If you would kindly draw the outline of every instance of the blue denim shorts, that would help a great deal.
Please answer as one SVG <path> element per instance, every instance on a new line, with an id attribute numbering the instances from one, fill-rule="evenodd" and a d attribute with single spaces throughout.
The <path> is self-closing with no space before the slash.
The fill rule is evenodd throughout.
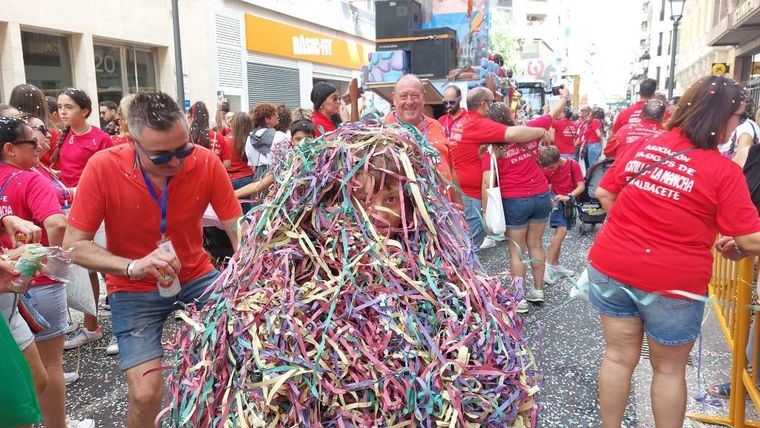
<path id="1" fill-rule="evenodd" d="M 674 346 L 686 344 L 695 340 L 700 335 L 702 318 L 705 304 L 701 301 L 672 298 L 659 295 L 649 304 L 643 305 L 639 301 L 652 294 L 632 287 L 607 276 L 589 265 L 588 270 L 589 280 L 592 285 L 589 288 L 589 303 L 602 315 L 621 318 L 630 317 L 641 317 L 645 332 L 649 338 L 661 344 Z M 607 297 L 602 294 L 613 288 L 614 293 Z M 621 289 L 626 289 L 636 296 L 635 300 Z"/>
<path id="2" fill-rule="evenodd" d="M 502 198 L 502 202 L 506 219 L 506 225 L 507 229 L 520 229 L 525 228 L 528 223 L 545 223 L 548 219 L 552 209 L 550 192 L 548 192 L 533 196 L 518 198 Z"/>
<path id="3" fill-rule="evenodd" d="M 183 284 L 180 293 L 172 298 L 164 298 L 160 296 L 158 290 L 147 292 L 116 292 L 109 296 L 112 319 L 113 335 L 116 336 L 119 349 L 119 368 L 124 371 L 146 362 L 163 356 L 162 337 L 162 332 L 166 318 L 175 310 L 182 309 L 180 302 L 187 304 L 196 302 L 200 305 L 205 304 L 206 297 L 201 298 L 207 288 L 216 280 L 220 273 L 214 270 L 207 274 Z"/>
<path id="4" fill-rule="evenodd" d="M 28 292 L 35 310 L 50 324 L 48 328 L 39 333 L 35 334 L 35 341 L 43 341 L 64 335 L 65 331 L 68 326 L 67 296 L 65 288 L 62 282 L 43 286 L 31 287 Z"/>
<path id="5" fill-rule="evenodd" d="M 549 226 L 552 228 L 569 228 L 568 221 L 564 216 L 564 210 L 561 205 L 558 204 L 557 208 L 553 209 L 551 212 L 549 220 Z"/>

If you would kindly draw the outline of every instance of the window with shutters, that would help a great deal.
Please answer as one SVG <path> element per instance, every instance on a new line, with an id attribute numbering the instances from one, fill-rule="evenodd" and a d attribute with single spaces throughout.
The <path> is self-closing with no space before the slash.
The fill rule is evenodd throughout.
<path id="1" fill-rule="evenodd" d="M 250 62 L 247 65 L 248 95 L 249 109 L 261 103 L 266 102 L 278 104 L 284 104 L 293 109 L 300 107 L 300 94 L 299 73 L 298 69 L 289 68 Z"/>

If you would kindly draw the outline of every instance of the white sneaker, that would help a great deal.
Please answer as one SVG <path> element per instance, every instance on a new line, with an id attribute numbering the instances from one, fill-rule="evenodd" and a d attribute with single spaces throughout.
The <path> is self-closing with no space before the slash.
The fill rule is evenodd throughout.
<path id="1" fill-rule="evenodd" d="M 535 303 L 543 303 L 544 301 L 544 294 L 543 290 L 532 289 L 531 291 L 526 294 L 525 298 L 528 302 Z"/>
<path id="2" fill-rule="evenodd" d="M 529 306 L 528 302 L 524 299 L 522 299 L 518 304 L 517 309 L 517 313 L 522 314 L 524 314 L 529 312 Z"/>
<path id="3" fill-rule="evenodd" d="M 561 265 L 558 265 L 554 267 L 553 268 L 554 273 L 558 274 L 561 276 L 567 277 L 571 277 L 575 275 L 575 272 L 569 269 L 568 269 Z"/>
<path id="4" fill-rule="evenodd" d="M 77 381 L 80 377 L 78 373 L 74 372 L 64 372 L 64 381 L 65 385 L 69 385 Z"/>
<path id="5" fill-rule="evenodd" d="M 501 234 L 497 235 L 494 235 L 492 236 L 493 240 L 499 242 L 507 240 L 507 238 L 505 234 Z"/>
<path id="6" fill-rule="evenodd" d="M 93 419 L 89 419 L 77 420 L 69 419 L 67 422 L 67 428 L 96 428 L 96 425 Z"/>
<path id="7" fill-rule="evenodd" d="M 483 242 L 479 248 L 482 250 L 485 249 L 492 248 L 496 246 L 496 242 L 494 240 L 491 236 L 486 236 Z"/>
<path id="8" fill-rule="evenodd" d="M 64 346 L 64 350 L 71 350 L 102 339 L 103 335 L 101 330 L 98 327 L 98 331 L 92 332 L 83 327 L 81 327 L 69 338 L 65 340 Z"/>
<path id="9" fill-rule="evenodd" d="M 80 324 L 76 322 L 72 323 L 70 323 L 68 327 L 64 330 L 64 334 L 67 335 L 68 335 L 74 332 L 79 328 L 80 328 Z"/>
<path id="10" fill-rule="evenodd" d="M 557 283 L 559 279 L 557 276 L 558 276 L 553 270 L 548 268 L 548 265 L 545 271 L 543 282 L 549 285 L 553 285 Z"/>
<path id="11" fill-rule="evenodd" d="M 119 349 L 116 336 L 112 336 L 106 349 L 106 354 L 109 355 L 115 355 L 119 353 Z"/>

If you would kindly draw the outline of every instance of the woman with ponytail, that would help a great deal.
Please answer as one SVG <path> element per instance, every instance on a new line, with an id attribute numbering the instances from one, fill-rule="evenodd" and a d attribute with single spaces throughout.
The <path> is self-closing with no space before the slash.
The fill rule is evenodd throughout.
<path id="1" fill-rule="evenodd" d="M 190 123 L 190 139 L 193 144 L 209 149 L 216 154 L 222 162 L 225 168 L 229 168 L 231 164 L 231 157 L 225 145 L 223 135 L 210 129 L 209 120 L 209 112 L 204 102 L 198 101 L 192 105 L 188 114 L 188 120 Z"/>

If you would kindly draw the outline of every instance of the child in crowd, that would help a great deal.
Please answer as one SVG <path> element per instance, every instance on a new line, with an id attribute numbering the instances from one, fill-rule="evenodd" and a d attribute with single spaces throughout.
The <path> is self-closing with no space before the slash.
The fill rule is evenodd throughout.
<path id="1" fill-rule="evenodd" d="M 559 260 L 562 243 L 572 225 L 565 216 L 565 205 L 573 203 L 573 199 L 581 194 L 585 189 L 585 182 L 578 162 L 561 156 L 557 146 L 549 146 L 542 148 L 540 155 L 540 162 L 553 194 L 553 209 L 550 215 L 549 225 L 554 231 L 553 237 L 547 252 L 546 263 L 546 271 L 544 282 L 551 285 L 555 283 L 564 276 L 568 277 L 573 276 L 574 272 L 559 264 Z"/>

